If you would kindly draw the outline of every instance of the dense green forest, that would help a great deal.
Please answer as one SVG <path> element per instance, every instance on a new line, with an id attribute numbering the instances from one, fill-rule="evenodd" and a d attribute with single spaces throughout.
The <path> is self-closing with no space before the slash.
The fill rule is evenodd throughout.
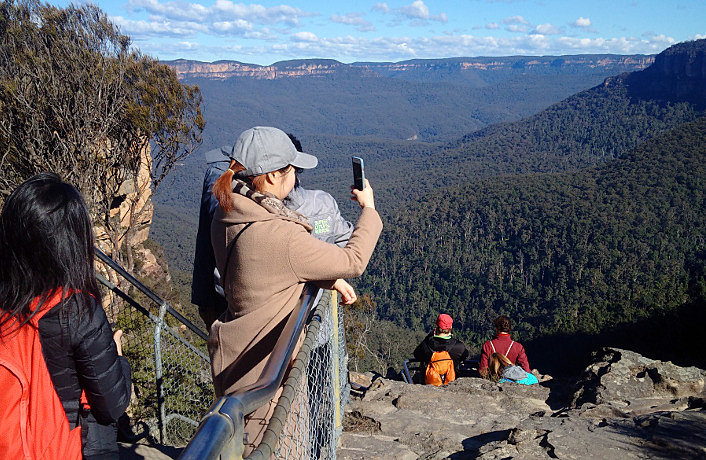
<path id="1" fill-rule="evenodd" d="M 631 323 L 675 308 L 705 294 L 706 246 L 706 117 L 649 141 L 628 154 L 605 165 L 573 173 L 506 176 L 436 192 L 388 218 L 383 236 L 367 272 L 358 285 L 359 290 L 372 293 L 379 316 L 418 331 L 429 327 L 439 312 L 448 312 L 456 319 L 460 336 L 476 346 L 492 333 L 492 319 L 503 312 L 515 320 L 519 340 L 563 332 L 597 333 L 621 323 Z"/>

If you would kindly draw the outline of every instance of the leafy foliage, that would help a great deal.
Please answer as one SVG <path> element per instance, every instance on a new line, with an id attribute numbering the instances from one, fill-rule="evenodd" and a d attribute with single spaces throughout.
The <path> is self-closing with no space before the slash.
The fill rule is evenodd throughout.
<path id="1" fill-rule="evenodd" d="M 200 143 L 204 122 L 200 109 L 201 97 L 198 88 L 181 85 L 171 68 L 132 49 L 129 38 L 121 34 L 101 10 L 94 6 L 71 6 L 64 9 L 42 4 L 33 0 L 16 0 L 0 4 L 0 195 L 6 196 L 23 180 L 42 171 L 56 172 L 65 180 L 77 186 L 86 199 L 95 222 L 105 228 L 113 246 L 113 255 L 119 257 L 120 240 L 127 240 L 127 268 L 132 269 L 130 240 L 151 209 L 150 195 L 180 160 L 189 155 Z M 136 196 L 131 200 L 127 223 L 114 218 L 111 211 L 124 197 L 126 187 Z"/>

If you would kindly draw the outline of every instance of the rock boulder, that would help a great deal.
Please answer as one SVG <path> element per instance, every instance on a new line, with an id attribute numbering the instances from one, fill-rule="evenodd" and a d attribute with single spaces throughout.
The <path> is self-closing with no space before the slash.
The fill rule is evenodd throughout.
<path id="1" fill-rule="evenodd" d="M 500 384 L 478 378 L 460 378 L 446 387 L 416 385 L 380 378 L 375 379 L 347 407 L 343 433 L 337 455 L 339 459 L 398 458 L 402 459 L 525 458 L 612 458 L 619 459 L 642 458 L 706 458 L 706 411 L 704 404 L 704 380 L 706 372 L 694 367 L 681 368 L 669 362 L 654 361 L 627 350 L 605 348 L 594 354 L 592 362 L 576 381 L 553 379 L 530 386 L 507 383 Z"/>

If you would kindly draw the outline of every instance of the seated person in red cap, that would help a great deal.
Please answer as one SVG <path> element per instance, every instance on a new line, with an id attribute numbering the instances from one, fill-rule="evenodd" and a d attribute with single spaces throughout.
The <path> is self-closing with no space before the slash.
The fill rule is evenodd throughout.
<path id="1" fill-rule="evenodd" d="M 513 364 L 520 366 L 526 373 L 531 373 L 531 371 L 524 348 L 521 344 L 512 340 L 510 336 L 510 321 L 507 316 L 501 315 L 494 321 L 495 331 L 495 338 L 483 344 L 481 356 L 479 364 L 479 373 L 485 377 L 488 373 L 488 363 L 489 357 L 495 353 L 503 354 Z"/>
<path id="2" fill-rule="evenodd" d="M 434 331 L 428 334 L 424 340 L 420 343 L 414 351 L 415 358 L 426 365 L 425 383 L 438 386 L 447 384 L 455 379 L 455 371 L 458 367 L 459 363 L 467 358 L 468 351 L 463 343 L 451 336 L 453 320 L 448 314 L 439 314 Z"/>

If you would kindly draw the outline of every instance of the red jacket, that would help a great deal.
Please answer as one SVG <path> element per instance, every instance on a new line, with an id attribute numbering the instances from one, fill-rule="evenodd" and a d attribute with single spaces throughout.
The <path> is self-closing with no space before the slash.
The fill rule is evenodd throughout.
<path id="1" fill-rule="evenodd" d="M 479 371 L 484 371 L 488 366 L 489 357 L 494 353 L 493 346 L 496 352 L 503 354 L 514 364 L 521 366 L 527 373 L 531 371 L 524 348 L 519 342 L 513 342 L 508 333 L 498 333 L 492 341 L 486 341 L 483 345 L 479 366 Z"/>

